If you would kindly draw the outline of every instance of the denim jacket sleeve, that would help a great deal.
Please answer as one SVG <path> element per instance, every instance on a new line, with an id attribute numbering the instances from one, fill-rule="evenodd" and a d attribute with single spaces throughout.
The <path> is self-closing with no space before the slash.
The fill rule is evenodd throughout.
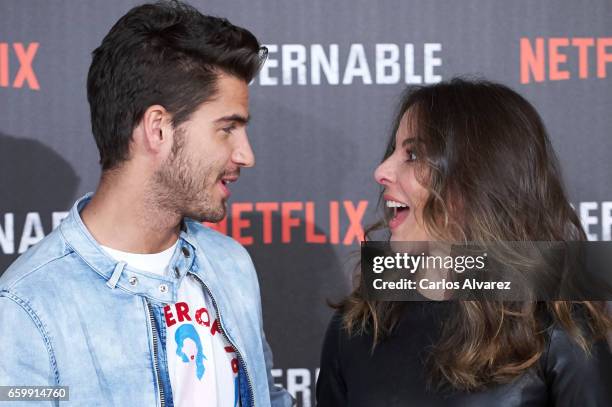
<path id="1" fill-rule="evenodd" d="M 0 347 L 1 351 L 0 374 L 0 385 L 7 386 L 31 386 L 35 385 L 46 386 L 58 385 L 58 376 L 56 370 L 53 366 L 49 342 L 44 333 L 42 324 L 32 309 L 28 307 L 27 303 L 10 293 L 2 292 L 0 296 Z M 28 405 L 35 405 L 46 406 L 53 405 L 51 401 L 41 401 L 38 403 L 28 402 Z"/>

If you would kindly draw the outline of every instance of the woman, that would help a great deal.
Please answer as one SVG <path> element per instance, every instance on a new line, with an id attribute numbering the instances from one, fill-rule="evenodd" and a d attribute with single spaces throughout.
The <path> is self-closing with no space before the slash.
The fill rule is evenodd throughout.
<path id="1" fill-rule="evenodd" d="M 339 305 L 326 334 L 317 389 L 318 406 L 591 406 L 612 406 L 612 358 L 605 337 L 612 324 L 603 302 L 535 302 L 454 301 L 388 302 L 367 300 L 359 287 Z M 585 234 L 565 195 L 556 158 L 539 115 L 525 99 L 505 86 L 488 82 L 456 79 L 449 82 L 409 90 L 403 97 L 383 162 L 375 172 L 376 181 L 384 187 L 385 219 L 379 226 L 387 226 L 392 241 L 435 241 L 492 243 L 507 241 L 585 241 Z"/>

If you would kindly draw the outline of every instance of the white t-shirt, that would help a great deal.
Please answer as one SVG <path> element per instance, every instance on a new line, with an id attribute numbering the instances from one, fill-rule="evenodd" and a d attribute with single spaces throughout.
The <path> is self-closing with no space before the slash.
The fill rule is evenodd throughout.
<path id="1" fill-rule="evenodd" d="M 212 301 L 198 280 L 188 274 L 183 279 L 178 291 L 178 298 L 176 304 L 167 304 L 164 308 L 164 321 L 167 330 L 166 351 L 174 405 L 178 407 L 211 406 L 220 407 L 232 407 L 239 406 L 238 385 L 238 361 L 235 351 L 220 332 L 216 312 Z M 132 268 L 162 275 L 169 275 L 168 266 L 178 243 L 160 253 L 150 254 L 137 254 L 124 252 L 101 246 L 109 255 L 118 261 L 124 261 Z"/>

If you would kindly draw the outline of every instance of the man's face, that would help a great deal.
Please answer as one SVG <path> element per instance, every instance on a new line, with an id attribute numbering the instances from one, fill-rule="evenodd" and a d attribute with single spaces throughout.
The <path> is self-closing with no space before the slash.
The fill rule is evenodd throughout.
<path id="1" fill-rule="evenodd" d="M 247 137 L 246 126 L 249 118 L 248 105 L 248 87 L 245 82 L 232 76 L 221 74 L 217 81 L 218 92 L 211 100 L 201 105 L 191 116 L 189 120 L 181 124 L 174 132 L 174 143 L 170 154 L 156 173 L 154 179 L 156 198 L 162 207 L 198 221 L 218 222 L 226 215 L 226 201 L 230 195 L 229 183 L 236 181 L 239 176 L 241 167 L 252 167 L 256 161 Z"/>

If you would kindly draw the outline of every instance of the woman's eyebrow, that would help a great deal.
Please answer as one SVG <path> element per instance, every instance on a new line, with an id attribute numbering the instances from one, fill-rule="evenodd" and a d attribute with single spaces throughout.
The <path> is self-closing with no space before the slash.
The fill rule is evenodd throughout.
<path id="1" fill-rule="evenodd" d="M 402 143 L 402 147 L 404 147 L 409 144 L 416 143 L 417 139 L 413 137 L 409 137 L 409 138 L 404 139 Z"/>

